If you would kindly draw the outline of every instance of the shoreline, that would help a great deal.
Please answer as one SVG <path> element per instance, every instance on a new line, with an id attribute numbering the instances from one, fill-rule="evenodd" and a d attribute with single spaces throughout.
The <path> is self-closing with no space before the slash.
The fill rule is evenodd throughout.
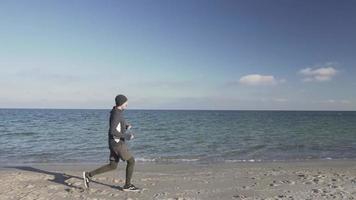
<path id="1" fill-rule="evenodd" d="M 336 163 L 341 163 L 345 164 L 350 163 L 356 163 L 356 159 L 342 158 L 340 159 L 308 159 L 286 160 L 256 160 L 252 159 L 248 160 L 242 160 L 210 161 L 211 162 L 203 161 L 148 161 L 136 160 L 136 165 L 141 165 L 145 166 L 156 165 L 162 166 L 169 165 L 177 165 L 193 167 L 196 166 L 204 166 L 225 165 L 237 165 L 254 164 L 259 165 L 259 164 L 263 165 L 268 164 L 266 165 L 277 164 L 299 164 L 297 163 L 306 164 L 314 164 L 331 163 L 329 164 Z M 90 166 L 94 167 L 98 165 L 108 163 L 108 162 L 97 161 L 99 162 L 61 162 L 53 163 L 55 162 L 45 163 L 46 162 L 40 163 L 10 163 L 12 162 L 6 163 L 0 163 L 0 170 L 9 167 L 25 166 L 52 167 L 71 167 L 69 166 L 77 167 L 84 166 L 82 167 Z M 120 160 L 119 164 L 125 163 L 124 161 Z"/>
<path id="2" fill-rule="evenodd" d="M 235 164 L 244 163 L 294 163 L 303 162 L 307 163 L 318 162 L 325 162 L 329 161 L 334 162 L 356 162 L 356 158 L 351 157 L 347 158 L 332 158 L 328 157 L 324 158 L 308 158 L 286 159 L 275 159 L 271 160 L 255 159 L 209 159 L 203 158 L 205 159 L 195 158 L 179 158 L 175 159 L 167 158 L 147 158 L 135 157 L 136 163 L 143 164 L 156 164 L 161 165 L 172 164 L 176 164 L 181 165 L 179 164 L 198 165 L 213 165 L 217 163 L 220 164 L 224 164 L 237 163 Z M 15 166 L 38 165 L 95 165 L 98 163 L 103 163 L 108 162 L 108 158 L 106 157 L 102 160 L 92 160 L 85 162 L 81 160 L 76 160 L 57 162 L 50 161 L 46 162 L 37 161 L 19 162 L 9 162 L 5 160 L 7 159 L 0 160 L 0 168 L 8 166 Z"/>
<path id="3" fill-rule="evenodd" d="M 356 193 L 356 160 L 327 160 L 323 161 L 265 162 L 200 164 L 178 163 L 171 164 L 137 163 L 133 178 L 133 183 L 144 190 L 140 192 L 134 193 L 119 191 L 124 184 L 126 163 L 120 162 L 117 170 L 95 176 L 89 190 L 83 189 L 82 176 L 82 170 L 91 170 L 105 163 L 90 165 L 81 163 L 77 164 L 48 164 L 44 163 L 32 165 L 0 166 L 0 199 L 110 199 L 177 199 L 181 200 L 186 199 L 288 199 L 355 199 Z"/>

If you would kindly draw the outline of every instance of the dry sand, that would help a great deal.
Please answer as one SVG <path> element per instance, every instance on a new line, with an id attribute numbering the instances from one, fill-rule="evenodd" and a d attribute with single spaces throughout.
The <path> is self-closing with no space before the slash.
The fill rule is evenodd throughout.
<path id="1" fill-rule="evenodd" d="M 308 162 L 243 163 L 214 164 L 208 165 L 137 163 L 133 179 L 135 185 L 144 189 L 137 193 L 120 191 L 120 189 L 124 182 L 126 164 L 120 163 L 117 170 L 96 176 L 91 183 L 89 190 L 83 190 L 82 171 L 93 169 L 98 166 L 78 165 L 43 165 L 0 167 L 0 200 L 13 199 L 93 199 L 144 199 L 173 199 L 177 200 L 190 199 L 214 200 L 237 199 L 286 199 L 290 200 L 309 199 L 356 199 L 356 161 L 310 161 Z"/>

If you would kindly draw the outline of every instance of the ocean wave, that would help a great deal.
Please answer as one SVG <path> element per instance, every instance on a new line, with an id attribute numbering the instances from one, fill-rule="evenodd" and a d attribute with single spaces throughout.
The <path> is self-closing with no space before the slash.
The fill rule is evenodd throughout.
<path id="1" fill-rule="evenodd" d="M 144 158 L 135 158 L 136 161 L 141 162 L 156 162 L 156 159 Z"/>
<path id="2" fill-rule="evenodd" d="M 243 163 L 248 162 L 252 162 L 250 163 L 255 162 L 260 162 L 264 161 L 260 159 L 254 160 L 256 159 L 244 159 L 238 160 L 240 159 L 236 160 L 225 160 L 226 163 L 241 163 L 241 162 Z"/>
<path id="3" fill-rule="evenodd" d="M 9 132 L 1 134 L 0 135 L 1 136 L 8 136 L 12 137 L 23 136 L 30 136 L 37 135 L 40 133 L 36 132 L 27 131 L 23 132 Z"/>
<path id="4" fill-rule="evenodd" d="M 190 159 L 192 158 L 166 158 L 162 157 L 156 158 L 145 158 L 139 157 L 134 159 L 139 162 L 148 162 L 165 163 L 172 163 L 189 162 L 196 162 L 201 160 L 198 158 Z"/>

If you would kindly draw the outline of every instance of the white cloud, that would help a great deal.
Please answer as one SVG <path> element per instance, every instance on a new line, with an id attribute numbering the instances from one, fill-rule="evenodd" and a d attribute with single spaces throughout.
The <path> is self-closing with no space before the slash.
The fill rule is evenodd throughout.
<path id="1" fill-rule="evenodd" d="M 306 68 L 299 71 L 300 74 L 304 76 L 303 81 L 306 82 L 316 81 L 321 82 L 326 81 L 330 81 L 338 72 L 335 68 L 331 67 L 323 67 L 315 69 L 311 68 Z"/>
<path id="2" fill-rule="evenodd" d="M 350 104 L 353 103 L 349 100 L 341 100 L 340 103 L 345 104 Z"/>
<path id="3" fill-rule="evenodd" d="M 272 99 L 276 102 L 283 103 L 288 102 L 288 99 L 284 98 L 274 98 L 276 99 Z"/>
<path id="4" fill-rule="evenodd" d="M 254 86 L 267 85 L 275 85 L 279 83 L 282 83 L 286 81 L 285 79 L 277 80 L 272 75 L 268 75 L 250 74 L 252 75 L 248 75 L 241 77 L 239 81 L 241 84 Z"/>
<path id="5" fill-rule="evenodd" d="M 327 99 L 329 100 L 322 101 L 322 103 L 329 104 L 345 104 L 343 105 L 351 104 L 352 102 L 352 101 L 345 99 L 339 100 L 331 99 Z"/>
<path id="6" fill-rule="evenodd" d="M 331 103 L 329 104 L 337 103 L 337 101 L 333 99 L 329 99 L 324 102 L 326 103 Z"/>

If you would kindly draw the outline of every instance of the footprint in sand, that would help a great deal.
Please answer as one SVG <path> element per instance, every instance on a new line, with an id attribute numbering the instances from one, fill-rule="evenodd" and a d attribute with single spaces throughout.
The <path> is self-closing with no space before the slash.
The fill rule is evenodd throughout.
<path id="1" fill-rule="evenodd" d="M 166 196 L 169 194 L 166 192 L 162 192 L 161 193 L 157 193 L 152 197 L 156 199 L 156 198 L 161 199 L 162 196 Z"/>
<path id="2" fill-rule="evenodd" d="M 283 180 L 279 182 L 282 184 L 295 185 L 295 181 L 287 180 Z"/>
<path id="3" fill-rule="evenodd" d="M 313 177 L 316 179 L 323 180 L 327 178 L 327 176 L 323 175 L 314 175 Z"/>
<path id="4" fill-rule="evenodd" d="M 279 186 L 279 184 L 271 183 L 268 185 L 271 187 L 275 187 Z"/>
<path id="5" fill-rule="evenodd" d="M 304 174 L 297 174 L 298 178 L 305 179 L 306 179 L 306 175 Z"/>
<path id="6" fill-rule="evenodd" d="M 59 187 L 55 185 L 47 185 L 46 187 L 50 189 L 58 189 Z"/>
<path id="7" fill-rule="evenodd" d="M 73 183 L 74 186 L 78 186 L 82 185 L 82 182 L 77 182 Z"/>
<path id="8" fill-rule="evenodd" d="M 30 189 L 34 188 L 35 186 L 30 184 L 28 185 L 26 185 L 25 188 Z"/>
<path id="9" fill-rule="evenodd" d="M 234 195 L 233 198 L 244 200 L 248 198 L 247 197 L 243 195 L 239 194 L 240 195 Z"/>
<path id="10" fill-rule="evenodd" d="M 252 183 L 254 184 L 248 185 L 244 185 L 238 188 L 244 189 L 242 190 L 247 190 L 252 188 L 256 186 L 257 186 L 257 182 Z"/>
<path id="11" fill-rule="evenodd" d="M 74 191 L 74 190 L 70 188 L 66 188 L 65 191 L 69 193 L 73 193 Z"/>
<path id="12" fill-rule="evenodd" d="M 98 192 L 98 189 L 93 188 L 89 188 L 89 190 L 91 193 L 95 193 Z"/>
<path id="13" fill-rule="evenodd" d="M 248 190 L 252 188 L 249 186 L 244 186 L 246 185 L 239 187 L 244 190 Z"/>
<path id="14" fill-rule="evenodd" d="M 109 179 L 105 177 L 100 177 L 98 178 L 97 179 L 97 180 L 102 181 L 107 181 Z"/>
<path id="15" fill-rule="evenodd" d="M 109 194 L 108 195 L 108 196 L 113 197 L 117 197 L 121 194 L 117 193 L 111 193 Z"/>
<path id="16" fill-rule="evenodd" d="M 312 193 L 316 194 L 320 194 L 324 192 L 320 189 L 312 189 L 312 191 L 311 189 Z"/>
<path id="17" fill-rule="evenodd" d="M 123 183 L 124 181 L 125 180 L 117 179 L 113 179 L 113 182 L 116 183 Z"/>
<path id="18" fill-rule="evenodd" d="M 85 189 L 81 188 L 66 188 L 65 191 L 69 193 L 72 193 L 77 192 L 81 193 L 85 191 Z"/>
<path id="19" fill-rule="evenodd" d="M 102 190 L 104 191 L 97 192 L 102 195 L 106 195 L 110 193 L 110 191 L 106 190 Z"/>
<path id="20" fill-rule="evenodd" d="M 280 185 L 276 183 L 278 182 L 274 180 L 273 182 L 268 185 L 271 187 L 276 187 Z"/>
<path id="21" fill-rule="evenodd" d="M 343 188 L 341 186 L 333 184 L 327 184 L 328 187 L 334 189 L 338 189 Z"/>

